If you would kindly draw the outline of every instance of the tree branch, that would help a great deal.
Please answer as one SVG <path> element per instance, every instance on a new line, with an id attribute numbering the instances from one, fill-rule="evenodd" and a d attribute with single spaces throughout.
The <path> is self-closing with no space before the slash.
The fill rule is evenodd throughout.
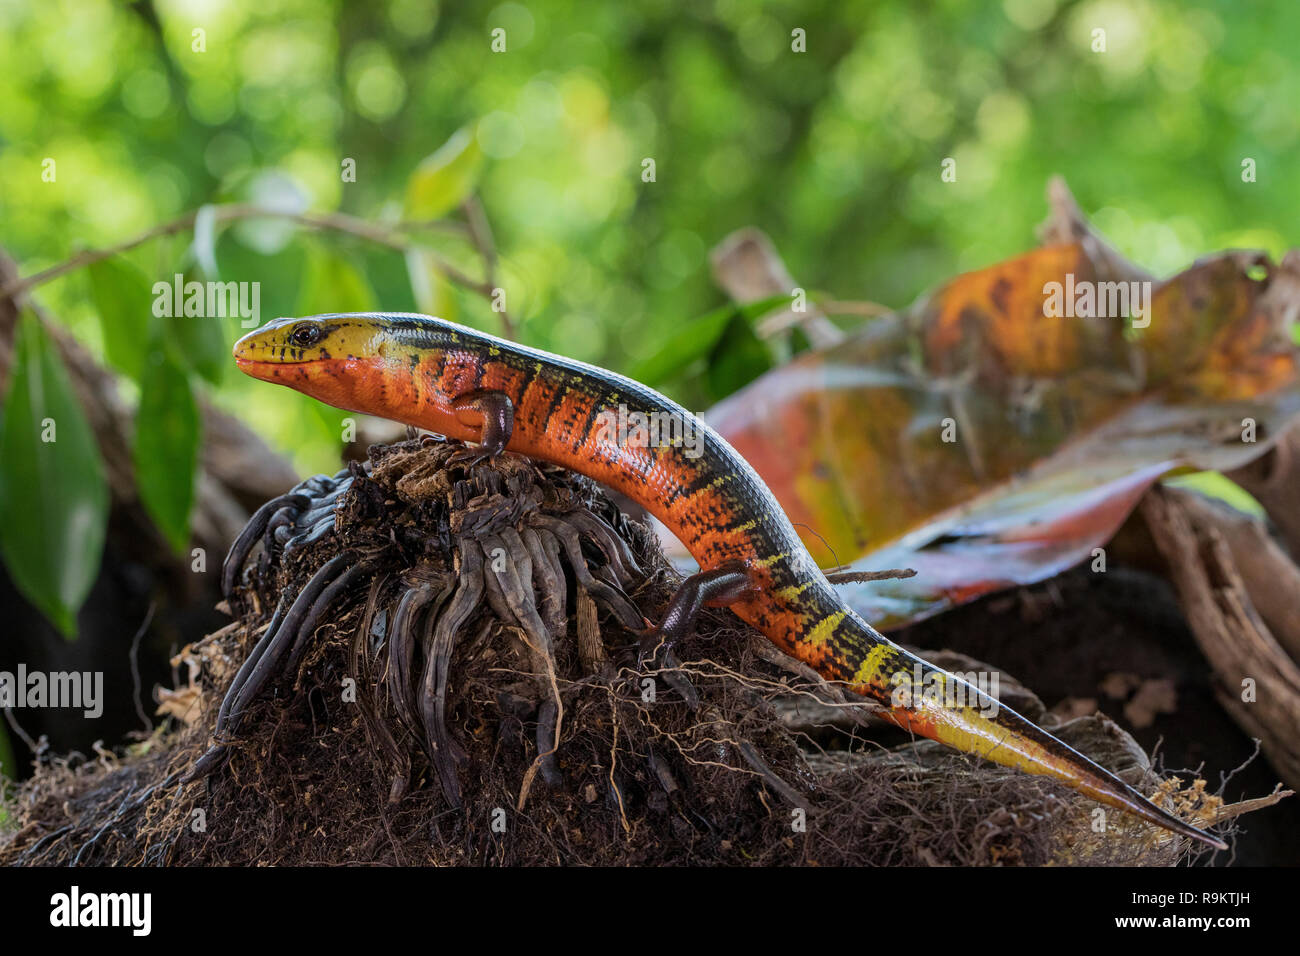
<path id="1" fill-rule="evenodd" d="M 402 252 L 419 247 L 429 255 L 435 267 L 455 283 L 491 301 L 495 286 L 491 278 L 495 263 L 495 249 L 487 268 L 488 280 L 475 280 L 421 243 L 405 234 L 416 225 L 405 224 L 389 227 L 343 213 L 297 213 L 267 208 L 251 204 L 227 204 L 212 207 L 214 222 L 225 223 L 260 218 L 282 219 L 311 228 L 348 234 Z M 0 290 L 0 298 L 14 298 L 34 288 L 82 267 L 126 252 L 152 240 L 192 229 L 199 212 L 195 210 L 127 240 L 104 248 L 83 250 L 65 261 L 28 276 L 8 282 Z M 476 230 L 471 225 L 471 236 L 485 263 L 489 262 L 482 243 L 474 237 Z"/>

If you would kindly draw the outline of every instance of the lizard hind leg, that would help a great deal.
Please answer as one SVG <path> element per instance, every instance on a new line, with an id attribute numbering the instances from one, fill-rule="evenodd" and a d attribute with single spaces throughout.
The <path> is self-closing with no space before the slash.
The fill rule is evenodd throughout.
<path id="1" fill-rule="evenodd" d="M 639 651 L 639 660 L 642 666 L 656 660 L 664 661 L 666 655 L 670 655 L 674 645 L 692 631 L 701 608 L 707 605 L 722 606 L 732 603 L 753 588 L 753 581 L 743 566 L 736 564 L 696 573 L 684 580 L 672 598 L 658 625 L 651 628 L 641 636 Z"/>

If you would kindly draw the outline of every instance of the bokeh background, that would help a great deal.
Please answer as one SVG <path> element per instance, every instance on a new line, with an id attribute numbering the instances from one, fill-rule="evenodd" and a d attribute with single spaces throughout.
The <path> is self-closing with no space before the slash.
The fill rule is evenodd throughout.
<path id="1" fill-rule="evenodd" d="M 471 128 L 484 157 L 478 187 L 502 256 L 502 274 L 524 341 L 620 369 L 630 368 L 682 323 L 723 301 L 708 275 L 707 252 L 728 231 L 752 223 L 770 234 L 798 280 L 810 288 L 899 307 L 955 273 L 997 261 L 1031 246 L 1048 176 L 1061 172 L 1097 225 L 1121 251 L 1160 274 L 1177 271 L 1203 252 L 1233 245 L 1283 251 L 1300 221 L 1300 188 L 1291 159 L 1300 139 L 1300 68 L 1295 61 L 1300 5 L 1284 0 L 1249 4 L 1179 0 L 946 2 L 595 3 L 546 0 L 498 5 L 410 0 L 347 3 L 310 0 L 0 1 L 0 242 L 31 272 L 89 247 L 122 240 L 206 203 L 255 197 L 378 218 L 398 216 L 406 183 L 420 161 L 462 128 Z M 262 281 L 264 315 L 297 304 L 302 270 L 300 243 L 245 232 L 221 236 L 222 277 Z M 416 308 L 401 254 L 325 235 L 363 270 L 378 306 Z M 98 330 L 83 276 L 74 274 L 41 290 L 54 311 L 95 347 Z M 328 467 L 329 443 L 304 443 L 301 423 L 266 413 L 259 423 L 305 467 Z M 189 237 L 140 249 L 146 274 L 169 276 Z M 451 287 L 443 296 L 461 321 L 496 328 L 485 302 Z M 684 374 L 675 396 L 698 408 L 712 397 Z M 58 183 L 38 179 L 45 156 L 58 157 Z M 340 161 L 356 159 L 356 183 L 341 182 Z M 1257 183 L 1241 182 L 1244 157 L 1257 162 Z M 494 28 L 506 30 L 507 52 L 489 49 Z M 945 157 L 956 159 L 956 183 L 939 178 Z M 793 29 L 805 30 L 807 53 L 791 52 Z M 1092 30 L 1106 30 L 1106 53 L 1092 52 Z M 642 183 L 641 162 L 656 161 L 656 182 Z M 191 51 L 195 27 L 206 32 L 206 51 Z M 226 387 L 251 400 L 234 375 Z"/>

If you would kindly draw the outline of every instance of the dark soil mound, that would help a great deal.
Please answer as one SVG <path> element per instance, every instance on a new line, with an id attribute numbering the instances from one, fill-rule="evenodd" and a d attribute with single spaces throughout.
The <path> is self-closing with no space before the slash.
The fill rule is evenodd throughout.
<path id="1" fill-rule="evenodd" d="M 646 528 L 625 516 L 587 479 L 509 455 L 484 464 L 454 445 L 414 441 L 372 448 L 370 467 L 311 480 L 262 510 L 233 550 L 227 577 L 233 623 L 179 654 L 190 680 L 161 697 L 171 720 L 149 740 L 91 761 L 45 760 L 10 801 L 11 831 L 0 837 L 0 862 L 30 864 L 297 864 L 367 862 L 398 864 L 916 864 L 1173 863 L 1192 848 L 1052 784 L 904 738 L 872 720 L 870 706 L 844 698 L 725 612 L 705 612 L 695 634 L 649 671 L 637 665 L 638 630 L 661 613 L 678 581 Z M 1133 741 L 1103 718 L 1085 717 L 1052 729 L 1150 793 L 1158 781 Z M 1212 820 L 1217 799 L 1165 783 L 1176 808 L 1203 824 Z M 1004 697 L 1032 718 L 1053 722 L 1030 692 L 1003 679 Z"/>

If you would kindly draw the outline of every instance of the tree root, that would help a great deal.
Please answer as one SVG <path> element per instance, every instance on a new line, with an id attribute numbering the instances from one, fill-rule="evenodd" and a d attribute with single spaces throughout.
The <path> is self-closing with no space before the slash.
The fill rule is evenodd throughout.
<path id="1" fill-rule="evenodd" d="M 235 622 L 178 654 L 191 679 L 162 700 L 172 723 L 123 755 L 81 762 L 49 758 L 14 796 L 11 831 L 0 835 L 0 864 L 284 864 L 370 862 L 401 864 L 972 864 L 1073 862 L 1169 865 L 1187 846 L 1113 814 L 1098 829 L 1092 803 L 1058 786 L 902 737 L 871 719 L 872 708 L 791 663 L 725 611 L 707 610 L 675 660 L 643 673 L 635 663 L 639 632 L 664 611 L 676 583 L 651 533 L 625 516 L 587 479 L 509 455 L 487 464 L 455 458 L 457 446 L 416 440 L 371 448 L 370 464 L 305 482 L 259 510 L 231 550 L 224 572 Z M 1132 744 L 1106 749 L 1119 730 L 1098 722 L 1078 745 L 1153 789 L 1158 781 Z M 1200 793 L 1191 811 L 1219 812 L 1213 798 Z"/>

